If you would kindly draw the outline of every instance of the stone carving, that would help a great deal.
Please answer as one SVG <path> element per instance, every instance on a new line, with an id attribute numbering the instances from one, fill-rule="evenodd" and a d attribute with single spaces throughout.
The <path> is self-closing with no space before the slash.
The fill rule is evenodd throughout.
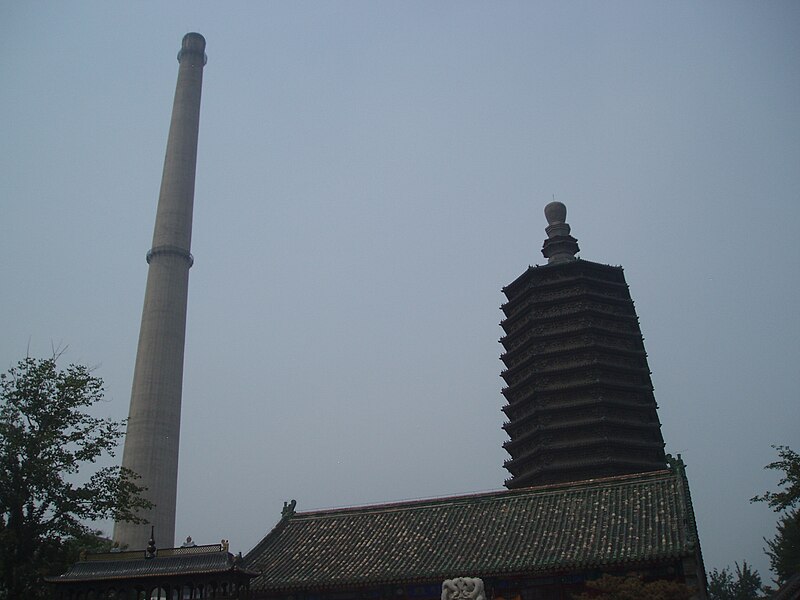
<path id="1" fill-rule="evenodd" d="M 461 577 L 449 580 L 445 580 L 442 584 L 442 589 L 441 600 L 486 600 L 483 581 L 479 578 Z"/>

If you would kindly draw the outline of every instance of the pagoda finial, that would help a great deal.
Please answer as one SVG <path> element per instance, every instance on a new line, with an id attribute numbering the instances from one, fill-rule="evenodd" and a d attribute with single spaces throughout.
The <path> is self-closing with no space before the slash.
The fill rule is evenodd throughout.
<path id="1" fill-rule="evenodd" d="M 554 201 L 545 206 L 544 212 L 548 223 L 546 230 L 548 237 L 545 241 L 542 253 L 548 260 L 548 264 L 572 261 L 576 259 L 575 255 L 579 250 L 577 240 L 570 235 L 571 228 L 566 222 L 567 207 L 561 202 Z"/>

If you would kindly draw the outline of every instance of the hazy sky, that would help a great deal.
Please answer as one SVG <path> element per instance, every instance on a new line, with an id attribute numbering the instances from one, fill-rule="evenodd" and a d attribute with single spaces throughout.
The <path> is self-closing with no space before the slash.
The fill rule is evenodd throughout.
<path id="1" fill-rule="evenodd" d="M 5 2 L 0 3 L 0 243 L 1 367 L 68 345 L 64 361 L 96 365 L 109 399 L 99 412 L 123 419 L 127 411 L 151 239 L 182 35 L 196 30 L 207 38 L 187 327 L 177 533 L 207 544 L 228 537 L 233 550 L 246 552 L 278 522 L 283 501 L 296 497 L 300 510 L 498 489 L 506 477 L 499 353 L 501 288 L 542 258 L 543 206 L 553 198 L 564 202 L 584 259 L 623 266 L 640 316 L 668 452 L 681 453 L 687 465 L 707 569 L 746 559 L 768 576 L 762 537 L 773 535 L 776 515 L 747 499 L 776 485 L 777 475 L 761 469 L 776 456 L 770 444 L 800 445 L 800 248 L 800 4 L 796 2 L 251 2 Z"/>

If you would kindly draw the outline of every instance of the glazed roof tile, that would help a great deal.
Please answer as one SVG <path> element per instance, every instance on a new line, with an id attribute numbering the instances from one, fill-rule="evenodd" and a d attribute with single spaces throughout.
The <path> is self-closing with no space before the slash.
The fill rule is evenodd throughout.
<path id="1" fill-rule="evenodd" d="M 694 554 L 696 532 L 688 491 L 682 471 L 663 470 L 650 473 L 438 499 L 300 513 L 284 518 L 244 559 L 245 567 L 259 573 L 252 581 L 252 589 L 277 590 L 326 588 L 445 579 L 456 575 L 485 576 L 503 574 L 546 574 L 575 569 L 665 560 Z"/>
<path id="2" fill-rule="evenodd" d="M 133 579 L 148 577 L 160 577 L 172 575 L 218 573 L 227 572 L 238 568 L 235 557 L 218 545 L 160 550 L 155 558 L 145 558 L 144 551 L 134 552 L 108 553 L 97 555 L 89 555 L 86 560 L 82 560 L 72 565 L 70 569 L 62 575 L 47 580 L 54 584 L 70 582 Z"/>

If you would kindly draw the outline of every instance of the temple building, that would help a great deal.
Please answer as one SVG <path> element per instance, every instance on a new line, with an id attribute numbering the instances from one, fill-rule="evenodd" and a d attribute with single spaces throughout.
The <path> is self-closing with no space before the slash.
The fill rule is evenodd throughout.
<path id="1" fill-rule="evenodd" d="M 274 600 L 435 600 L 440 598 L 443 581 L 460 575 L 483 579 L 487 600 L 562 600 L 585 590 L 585 582 L 607 574 L 684 582 L 695 590 L 695 598 L 705 598 L 705 578 L 687 479 L 680 459 L 674 459 L 670 468 L 645 473 L 455 497 L 300 513 L 286 509 L 275 528 L 243 558 L 245 569 L 256 574 L 251 583 L 251 597 Z"/>
<path id="2" fill-rule="evenodd" d="M 241 555 L 235 556 L 229 552 L 228 543 L 224 540 L 219 544 L 199 546 L 190 543 L 178 548 L 157 549 L 152 534 L 146 550 L 102 553 L 86 555 L 61 576 L 47 579 L 53 589 L 55 600 L 191 600 L 205 598 L 240 600 L 248 598 L 249 581 L 256 574 L 242 568 Z"/>

